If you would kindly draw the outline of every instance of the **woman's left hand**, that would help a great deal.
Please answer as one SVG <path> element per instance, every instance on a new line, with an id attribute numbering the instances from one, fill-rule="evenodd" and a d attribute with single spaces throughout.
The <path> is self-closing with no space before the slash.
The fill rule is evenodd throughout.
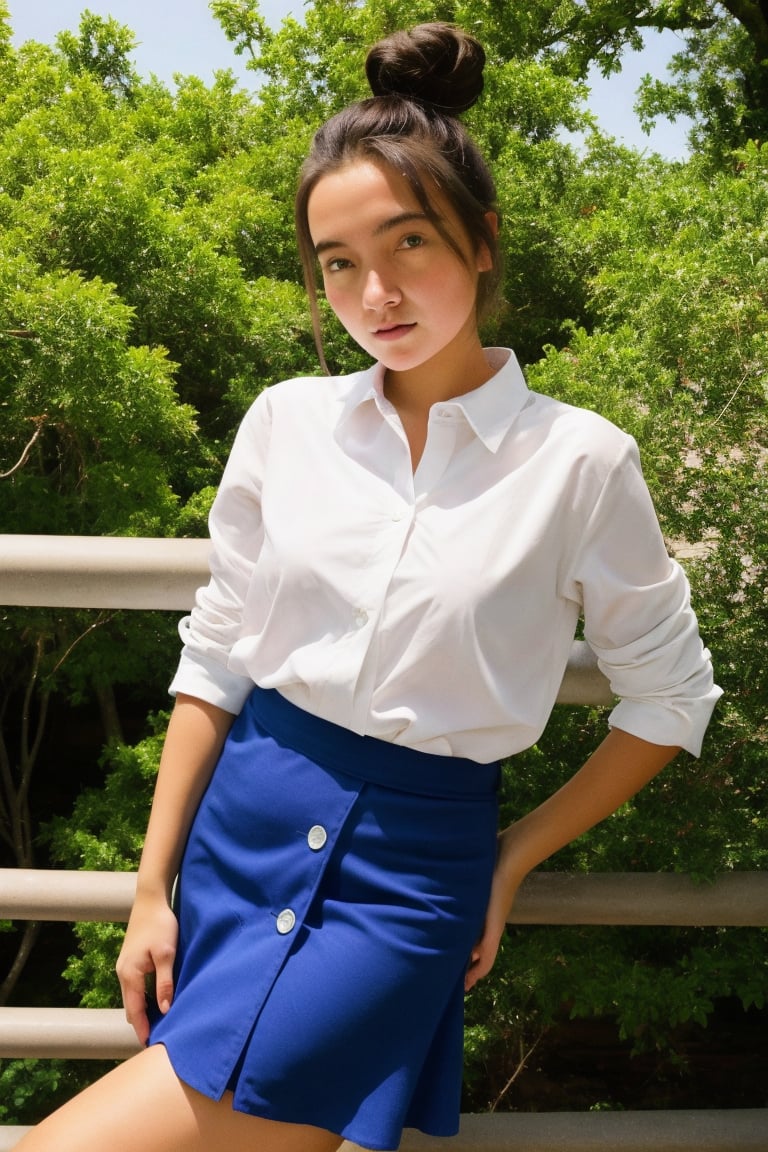
<path id="1" fill-rule="evenodd" d="M 469 992 L 479 980 L 488 975 L 494 964 L 504 929 L 504 924 L 499 931 L 498 925 L 491 926 L 487 918 L 483 931 L 472 950 L 466 973 L 464 986 L 465 992 Z"/>
<path id="2" fill-rule="evenodd" d="M 509 880 L 505 879 L 497 861 L 491 888 L 491 893 L 482 932 L 471 952 L 465 978 L 465 992 L 469 992 L 472 987 L 489 973 L 493 967 L 500 944 L 506 928 L 507 920 L 517 887 L 510 884 Z"/>
<path id="3" fill-rule="evenodd" d="M 467 992 L 492 969 L 513 901 L 523 879 L 545 859 L 592 827 L 626 802 L 663 768 L 679 751 L 678 747 L 653 744 L 617 728 L 613 728 L 583 767 L 552 796 L 500 834 L 497 857 L 484 929 L 472 951 L 465 981 Z"/>

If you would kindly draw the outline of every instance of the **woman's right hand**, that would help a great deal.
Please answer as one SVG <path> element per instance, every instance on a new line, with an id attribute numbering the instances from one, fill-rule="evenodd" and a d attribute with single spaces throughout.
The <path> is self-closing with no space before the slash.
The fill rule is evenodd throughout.
<path id="1" fill-rule="evenodd" d="M 173 967 L 178 943 L 178 924 L 170 906 L 170 891 L 174 878 L 178 875 L 182 854 L 197 807 L 209 781 L 234 718 L 232 714 L 195 697 L 179 694 L 170 721 L 163 748 L 148 827 L 137 877 L 137 892 L 117 967 L 127 1019 L 133 1027 L 140 1042 L 145 1045 L 150 1034 L 146 1006 L 146 979 L 154 975 L 156 1000 L 162 1014 L 168 1012 L 174 993 Z"/>
<path id="2" fill-rule="evenodd" d="M 149 1030 L 146 1002 L 146 981 L 148 976 L 154 975 L 155 994 L 160 1011 L 164 1014 L 169 1010 L 174 991 L 173 966 L 178 942 L 178 922 L 165 897 L 153 897 L 137 895 L 129 921 L 123 945 L 117 962 L 116 969 L 121 988 L 126 1017 L 142 1046 L 148 1042 Z"/>

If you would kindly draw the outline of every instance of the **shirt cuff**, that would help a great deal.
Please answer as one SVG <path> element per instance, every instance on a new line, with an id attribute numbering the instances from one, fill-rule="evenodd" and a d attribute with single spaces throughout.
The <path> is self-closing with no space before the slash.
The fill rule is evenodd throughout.
<path id="1" fill-rule="evenodd" d="M 723 691 L 714 684 L 707 694 L 694 701 L 686 701 L 685 706 L 676 705 L 674 701 L 656 702 L 623 698 L 610 713 L 609 724 L 651 743 L 682 748 L 696 757 L 700 755 L 705 732 L 715 705 Z"/>
<path id="2" fill-rule="evenodd" d="M 234 673 L 218 662 L 197 655 L 193 657 L 187 651 L 183 651 L 174 677 L 169 687 L 169 695 L 176 696 L 179 692 L 205 701 L 237 716 L 254 686 L 253 682 L 249 677 Z"/>

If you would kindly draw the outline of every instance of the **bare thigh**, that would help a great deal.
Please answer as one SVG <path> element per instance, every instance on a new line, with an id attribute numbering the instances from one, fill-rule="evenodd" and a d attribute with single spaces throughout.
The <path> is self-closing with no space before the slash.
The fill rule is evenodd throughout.
<path id="1" fill-rule="evenodd" d="M 341 1137 L 320 1128 L 269 1121 L 232 1111 L 229 1092 L 217 1103 L 179 1082 L 161 1045 L 156 1045 L 125 1062 L 42 1122 L 17 1145 L 16 1152 L 124 1152 L 335 1152 L 342 1142 Z"/>

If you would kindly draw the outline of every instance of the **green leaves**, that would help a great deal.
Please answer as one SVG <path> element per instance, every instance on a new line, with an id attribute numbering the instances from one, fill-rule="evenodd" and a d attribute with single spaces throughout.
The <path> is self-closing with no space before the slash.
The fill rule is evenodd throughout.
<path id="1" fill-rule="evenodd" d="M 172 517 L 175 500 L 169 485 L 168 445 L 183 451 L 196 432 L 191 410 L 178 405 L 173 384 L 173 368 L 162 349 L 135 348 L 125 344 L 133 314 L 100 279 L 85 280 L 80 274 L 46 274 L 30 277 L 25 284 L 6 296 L 0 337 L 7 351 L 0 383 L 0 399 L 6 418 L 2 442 L 4 469 L 18 459 L 35 426 L 42 431 L 32 456 L 0 488 L 0 510 L 4 531 L 116 532 L 161 533 Z M 25 338 L 8 333 L 28 332 Z"/>
<path id="2" fill-rule="evenodd" d="M 130 54 L 136 45 L 135 35 L 129 29 L 110 17 L 105 19 L 85 9 L 82 16 L 78 35 L 68 32 L 61 32 L 57 38 L 57 44 L 74 73 L 88 73 L 94 76 L 105 89 L 125 96 L 129 95 L 137 77 L 129 59 Z"/>

